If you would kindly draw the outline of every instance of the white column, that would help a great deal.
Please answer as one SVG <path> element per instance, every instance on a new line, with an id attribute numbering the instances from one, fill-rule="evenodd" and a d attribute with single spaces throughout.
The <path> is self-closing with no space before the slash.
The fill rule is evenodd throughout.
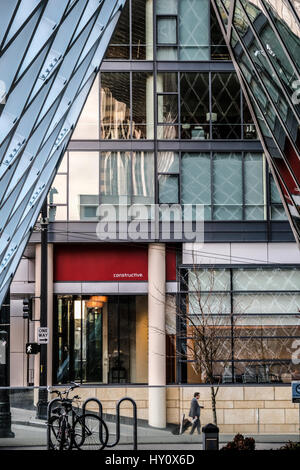
<path id="1" fill-rule="evenodd" d="M 165 244 L 157 243 L 149 244 L 148 253 L 148 352 L 148 377 L 149 391 L 148 395 L 149 405 L 149 414 L 148 421 L 150 426 L 161 428 L 166 426 L 166 344 L 165 329 L 165 291 L 166 279 L 165 274 L 166 270 L 165 261 Z"/>

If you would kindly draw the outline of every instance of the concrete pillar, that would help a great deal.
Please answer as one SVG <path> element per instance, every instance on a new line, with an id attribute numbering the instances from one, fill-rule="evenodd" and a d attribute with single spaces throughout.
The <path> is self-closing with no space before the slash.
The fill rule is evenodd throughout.
<path id="1" fill-rule="evenodd" d="M 165 244 L 157 243 L 151 243 L 148 249 L 148 348 L 148 377 L 149 391 L 148 395 L 149 405 L 149 418 L 148 416 L 149 425 L 158 428 L 165 428 L 166 424 L 166 348 L 165 325 L 165 291 L 166 279 L 165 277 L 166 269 L 165 265 L 166 261 Z"/>

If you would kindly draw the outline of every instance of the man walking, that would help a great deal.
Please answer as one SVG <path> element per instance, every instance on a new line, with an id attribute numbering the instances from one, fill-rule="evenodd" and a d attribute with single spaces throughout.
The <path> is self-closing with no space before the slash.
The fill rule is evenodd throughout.
<path id="1" fill-rule="evenodd" d="M 199 435 L 201 433 L 200 426 L 201 428 L 200 417 L 200 409 L 205 407 L 199 405 L 198 401 L 200 397 L 200 393 L 196 392 L 195 394 L 194 392 L 194 398 L 192 399 L 190 408 L 189 417 L 193 418 L 192 424 L 192 428 L 190 432 L 190 436 L 191 435 L 193 434 L 195 429 L 197 428 L 197 431 Z"/>

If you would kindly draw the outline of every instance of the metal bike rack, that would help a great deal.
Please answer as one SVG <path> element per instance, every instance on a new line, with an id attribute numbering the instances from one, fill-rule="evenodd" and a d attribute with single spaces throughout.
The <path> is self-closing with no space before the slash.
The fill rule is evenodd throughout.
<path id="1" fill-rule="evenodd" d="M 86 408 L 87 404 L 93 402 L 97 403 L 98 407 L 98 415 L 101 420 L 103 420 L 103 408 L 102 404 L 100 400 L 96 398 L 89 398 L 85 400 L 82 407 L 82 414 L 85 415 L 86 413 Z M 100 432 L 100 438 L 102 445 L 103 443 L 103 427 L 101 423 Z M 105 448 L 107 445 L 106 443 L 106 445 Z"/>
<path id="2" fill-rule="evenodd" d="M 116 407 L 116 441 L 110 444 L 106 443 L 106 447 L 110 448 L 114 447 L 119 443 L 120 439 L 120 407 L 123 402 L 128 401 L 132 404 L 133 408 L 133 450 L 137 450 L 137 407 L 136 403 L 132 398 L 128 397 L 124 397 L 117 402 Z M 47 412 L 47 450 L 50 450 L 50 424 L 51 412 L 54 404 L 61 403 L 61 398 L 54 398 L 48 403 Z M 103 408 L 102 404 L 100 400 L 96 398 L 89 398 L 84 401 L 82 408 L 83 416 L 86 412 L 86 408 L 89 403 L 93 402 L 97 403 L 98 407 L 98 415 L 103 421 Z M 101 441 L 103 444 L 103 431 L 101 425 L 101 433 L 100 435 Z M 74 425 L 74 416 L 72 416 L 72 425 Z"/>
<path id="3" fill-rule="evenodd" d="M 133 399 L 128 397 L 123 397 L 125 398 L 120 399 L 117 404 L 116 407 L 116 440 L 115 442 L 111 444 L 107 444 L 106 448 L 107 447 L 111 448 L 115 446 L 119 443 L 120 437 L 120 405 L 125 401 L 130 401 L 133 407 L 133 450 L 137 450 L 137 408 L 136 403 Z"/>

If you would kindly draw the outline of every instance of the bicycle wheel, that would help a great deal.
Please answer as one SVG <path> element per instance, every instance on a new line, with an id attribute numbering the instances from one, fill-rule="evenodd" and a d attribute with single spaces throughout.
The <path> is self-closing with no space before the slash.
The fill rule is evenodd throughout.
<path id="1" fill-rule="evenodd" d="M 102 450 L 106 446 L 108 441 L 109 435 L 108 429 L 106 423 L 96 415 L 90 414 L 85 414 L 77 418 L 74 424 L 74 429 L 73 440 L 76 447 L 81 450 Z"/>
<path id="2" fill-rule="evenodd" d="M 70 425 L 61 419 L 60 417 L 52 416 L 50 419 L 50 440 L 49 444 L 51 450 L 70 450 L 72 446 L 72 438 Z"/>

